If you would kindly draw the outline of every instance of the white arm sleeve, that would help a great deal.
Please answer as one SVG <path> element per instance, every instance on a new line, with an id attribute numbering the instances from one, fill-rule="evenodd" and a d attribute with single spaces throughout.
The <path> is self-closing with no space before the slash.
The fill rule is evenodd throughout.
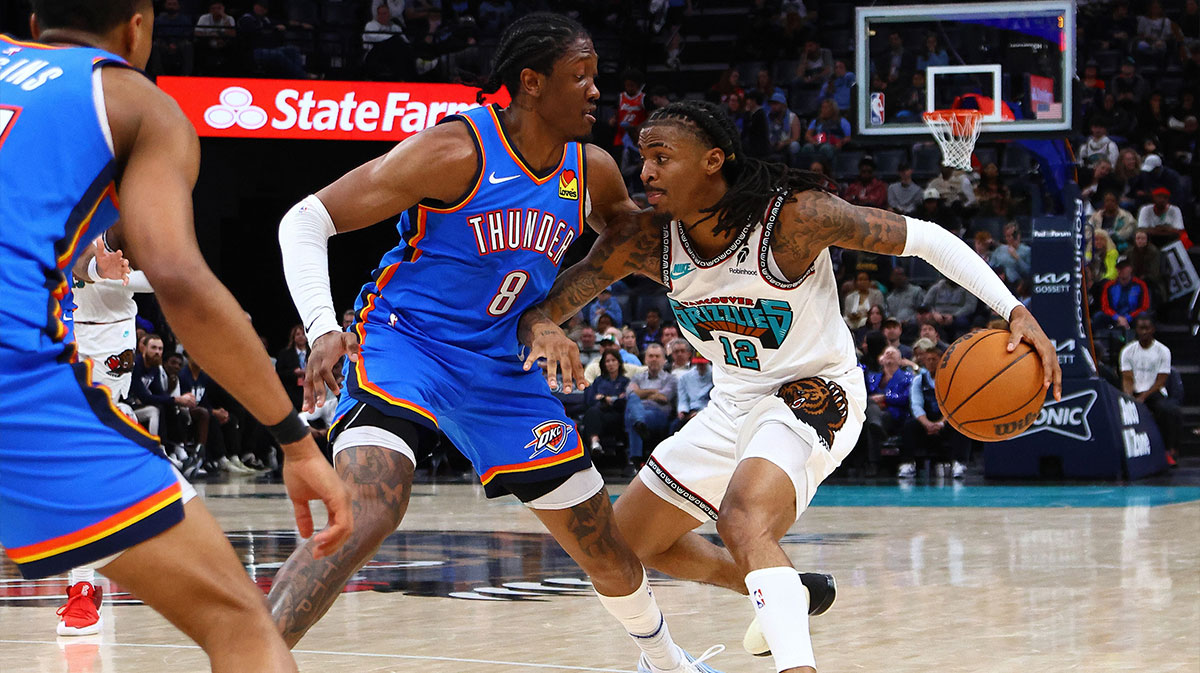
<path id="1" fill-rule="evenodd" d="M 304 327 L 310 345 L 320 337 L 330 332 L 341 331 L 333 305 L 328 268 L 328 238 L 337 233 L 331 217 L 321 201 L 314 195 L 310 195 L 290 209 L 281 220 L 278 234 L 287 285 Z"/>
<path id="2" fill-rule="evenodd" d="M 934 223 L 906 216 L 907 237 L 902 256 L 917 256 L 927 261 L 944 275 L 966 289 L 985 303 L 1003 318 L 1009 319 L 1013 309 L 1021 304 L 992 269 L 965 243 L 953 234 Z"/>

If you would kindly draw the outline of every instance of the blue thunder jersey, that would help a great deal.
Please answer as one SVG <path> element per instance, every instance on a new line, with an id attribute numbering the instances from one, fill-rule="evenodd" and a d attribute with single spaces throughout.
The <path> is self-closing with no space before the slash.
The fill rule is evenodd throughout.
<path id="1" fill-rule="evenodd" d="M 60 48 L 21 42 L 0 34 L 0 298 L 0 373 L 14 366 L 26 369 L 74 360 L 73 338 L 63 319 L 70 317 L 70 269 L 82 250 L 117 220 L 116 168 L 98 75 L 105 64 L 127 65 L 121 58 L 98 49 L 83 47 Z"/>
<path id="2" fill-rule="evenodd" d="M 422 202 L 402 214 L 397 226 L 403 242 L 386 254 L 358 299 L 355 312 L 362 319 L 364 306 L 370 309 L 368 321 L 385 320 L 394 327 L 436 343 L 446 343 L 488 357 L 515 357 L 520 349 L 516 334 L 517 319 L 526 309 L 546 298 L 569 245 L 579 237 L 585 220 L 585 147 L 577 142 L 566 143 L 560 165 L 542 176 L 532 170 L 507 137 L 496 106 L 485 106 L 446 118 L 442 123 L 465 123 L 476 146 L 480 164 L 473 188 L 456 203 Z"/>

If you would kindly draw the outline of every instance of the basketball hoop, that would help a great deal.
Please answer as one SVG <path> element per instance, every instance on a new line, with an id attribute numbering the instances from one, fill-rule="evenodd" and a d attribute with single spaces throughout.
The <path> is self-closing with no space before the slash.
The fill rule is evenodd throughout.
<path id="1" fill-rule="evenodd" d="M 977 110 L 938 110 L 923 113 L 924 121 L 941 148 L 943 155 L 943 165 L 966 171 L 971 170 L 971 155 L 981 130 L 982 113 Z"/>

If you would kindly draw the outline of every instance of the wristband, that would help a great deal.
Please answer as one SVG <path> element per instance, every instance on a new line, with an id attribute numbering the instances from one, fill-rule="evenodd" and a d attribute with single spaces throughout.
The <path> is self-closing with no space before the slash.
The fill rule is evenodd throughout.
<path id="1" fill-rule="evenodd" d="M 89 262 L 86 271 L 86 273 L 89 277 L 86 282 L 95 282 L 100 279 L 97 260 L 94 255 Z"/>
<path id="2" fill-rule="evenodd" d="M 281 422 L 265 427 L 277 443 L 281 445 L 291 444 L 302 440 L 309 435 L 309 426 L 302 421 L 296 411 L 292 410 Z"/>

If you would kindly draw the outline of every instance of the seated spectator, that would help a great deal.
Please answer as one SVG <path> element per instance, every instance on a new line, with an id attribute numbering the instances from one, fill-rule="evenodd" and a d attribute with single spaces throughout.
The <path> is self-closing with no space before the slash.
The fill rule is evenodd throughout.
<path id="1" fill-rule="evenodd" d="M 373 19 L 366 23 L 363 29 L 362 40 L 364 51 L 369 52 L 376 43 L 386 41 L 397 35 L 403 35 L 403 28 L 398 24 L 393 22 L 390 8 L 387 3 L 381 2 L 375 7 Z"/>
<path id="2" fill-rule="evenodd" d="M 1090 123 L 1091 135 L 1079 148 L 1077 152 L 1077 159 L 1080 165 L 1093 167 L 1102 159 L 1106 159 L 1113 164 L 1117 162 L 1119 150 L 1116 143 L 1107 135 L 1108 129 L 1108 121 L 1097 116 Z"/>
<path id="3" fill-rule="evenodd" d="M 860 328 L 866 323 L 868 310 L 873 306 L 883 306 L 883 294 L 874 286 L 868 273 L 864 271 L 856 273 L 854 290 L 845 297 L 843 316 L 848 326 L 853 330 Z"/>
<path id="4" fill-rule="evenodd" d="M 939 45 L 937 35 L 932 33 L 926 36 L 924 50 L 916 59 L 916 69 L 923 72 L 930 66 L 943 66 L 949 64 L 949 60 L 946 50 Z"/>
<path id="5" fill-rule="evenodd" d="M 1179 207 L 1170 203 L 1171 193 L 1167 188 L 1159 187 L 1152 192 L 1153 202 L 1142 207 L 1138 213 L 1138 230 L 1146 232 L 1150 236 L 1152 241 L 1160 243 L 1169 243 L 1178 239 L 1185 230 L 1181 211 Z"/>
<path id="6" fill-rule="evenodd" d="M 628 361 L 630 357 L 634 358 L 632 364 L 642 364 L 641 355 L 642 351 L 639 347 L 638 336 L 632 328 L 626 327 L 621 330 L 621 337 L 620 342 L 622 353 L 621 355 L 623 360 Z"/>
<path id="7" fill-rule="evenodd" d="M 1137 317 L 1135 321 L 1136 342 L 1126 345 L 1120 352 L 1120 367 L 1124 393 L 1145 404 L 1150 409 L 1159 428 L 1166 448 L 1168 465 L 1176 466 L 1176 453 L 1182 432 L 1182 418 L 1179 400 L 1169 399 L 1165 387 L 1171 372 L 1171 351 L 1155 339 L 1156 327 L 1152 317 L 1144 314 Z"/>
<path id="8" fill-rule="evenodd" d="M 887 205 L 888 186 L 875 176 L 876 165 L 874 159 L 868 156 L 859 161 L 859 179 L 848 184 L 842 189 L 842 198 L 853 205 L 883 208 Z"/>
<path id="9" fill-rule="evenodd" d="M 985 263 L 991 264 L 991 258 L 995 249 L 995 242 L 990 232 L 986 230 L 978 230 L 973 237 L 973 247 L 975 251 Z"/>
<path id="10" fill-rule="evenodd" d="M 911 74 L 908 80 L 903 87 L 900 82 L 894 83 L 891 88 L 897 91 L 892 96 L 893 100 L 889 101 L 889 107 L 893 108 L 895 120 L 904 122 L 917 123 L 921 121 L 921 115 L 925 110 L 927 102 L 926 90 L 927 84 L 925 71 L 916 71 Z"/>
<path id="11" fill-rule="evenodd" d="M 675 340 L 681 338 L 678 326 L 673 323 L 666 323 L 662 328 L 662 334 L 660 343 L 669 344 Z"/>
<path id="12" fill-rule="evenodd" d="M 943 278 L 932 285 L 926 293 L 924 301 L 930 308 L 933 322 L 949 332 L 950 338 L 955 338 L 969 327 L 971 318 L 976 310 L 978 302 L 974 295 L 948 278 Z"/>
<path id="13" fill-rule="evenodd" d="M 663 343 L 661 332 L 662 328 L 661 315 L 660 311 L 655 308 L 651 308 L 646 311 L 644 326 L 637 330 L 637 341 L 641 350 L 651 343 Z"/>
<path id="14" fill-rule="evenodd" d="M 832 98 L 841 109 L 850 109 L 852 90 L 856 83 L 855 73 L 848 71 L 846 62 L 838 59 L 834 64 L 833 76 L 828 82 L 822 91 L 823 97 Z"/>
<path id="15" fill-rule="evenodd" d="M 1180 181 L 1180 175 L 1172 169 L 1163 165 L 1162 158 L 1156 154 L 1148 154 L 1142 163 L 1140 172 L 1130 182 L 1130 189 L 1134 197 L 1144 202 L 1153 200 L 1154 192 L 1159 189 L 1166 189 L 1168 198 L 1174 195 L 1184 196 L 1179 187 Z"/>
<path id="16" fill-rule="evenodd" d="M 868 310 L 866 319 L 863 325 L 853 331 L 856 343 L 862 344 L 868 333 L 878 333 L 882 332 L 885 315 L 883 305 L 871 305 Z"/>
<path id="17" fill-rule="evenodd" d="M 841 116 L 839 107 L 835 101 L 827 98 L 821 101 L 819 114 L 809 123 L 805 137 L 807 143 L 801 151 L 801 165 L 811 164 L 815 159 L 831 164 L 836 151 L 851 138 L 851 127 L 848 121 Z"/>
<path id="18" fill-rule="evenodd" d="M 646 368 L 639 363 L 632 364 L 627 361 L 628 356 L 619 348 L 616 335 L 607 334 L 600 338 L 598 342 L 602 355 L 604 351 L 612 350 L 623 361 L 625 376 L 630 377 Z M 589 383 L 595 380 L 601 373 L 601 358 L 597 358 L 585 366 L 584 373 L 585 378 Z"/>
<path id="19" fill-rule="evenodd" d="M 676 337 L 666 344 L 666 348 L 668 352 L 670 360 L 667 365 L 667 369 L 678 378 L 693 368 L 692 362 L 694 356 L 694 352 L 690 343 L 685 339 Z"/>
<path id="20" fill-rule="evenodd" d="M 154 70 L 168 75 L 191 76 L 193 69 L 194 54 L 192 38 L 193 26 L 190 17 L 180 12 L 180 0 L 165 0 L 161 12 L 156 15 L 154 21 L 154 46 L 155 52 L 153 60 L 156 66 Z"/>
<path id="21" fill-rule="evenodd" d="M 678 399 L 676 407 L 677 419 L 675 424 L 676 430 L 684 425 L 708 405 L 713 386 L 711 364 L 708 360 L 700 355 L 692 359 L 693 368 L 678 377 L 677 387 Z"/>
<path id="22" fill-rule="evenodd" d="M 1166 287 L 1162 272 L 1161 255 L 1158 247 L 1151 243 L 1147 232 L 1139 230 L 1134 236 L 1133 245 L 1126 249 L 1124 259 L 1130 263 L 1134 277 L 1138 278 L 1144 281 L 1151 291 L 1152 297 L 1160 301 L 1166 300 Z"/>
<path id="23" fill-rule="evenodd" d="M 606 313 L 600 312 L 596 317 L 594 323 L 594 327 L 599 338 L 603 338 L 606 334 L 614 333 L 614 338 L 619 340 L 620 332 L 619 328 L 615 327 L 612 316 Z"/>
<path id="24" fill-rule="evenodd" d="M 897 30 L 888 34 L 888 48 L 876 58 L 874 70 L 886 84 L 891 84 L 901 80 L 904 75 L 915 70 L 916 61 L 914 54 L 905 49 L 903 42 L 903 37 Z"/>
<path id="25" fill-rule="evenodd" d="M 307 79 L 311 76 L 304 70 L 302 53 L 296 46 L 283 44 L 282 37 L 287 25 L 274 21 L 269 15 L 269 4 L 264 0 L 258 0 L 252 4 L 251 10 L 239 18 L 237 26 L 239 35 L 243 37 L 249 45 L 255 65 L 268 75 L 296 79 Z"/>
<path id="26" fill-rule="evenodd" d="M 1105 159 L 1100 159 L 1092 169 L 1092 182 L 1083 190 L 1082 195 L 1095 210 L 1102 207 L 1104 193 L 1113 192 L 1118 198 L 1126 189 L 1125 183 L 1114 175 L 1114 164 Z"/>
<path id="27" fill-rule="evenodd" d="M 1115 279 L 1117 275 L 1116 267 L 1118 259 L 1118 252 L 1108 233 L 1101 229 L 1094 230 L 1089 268 L 1093 282 L 1105 282 Z"/>
<path id="28" fill-rule="evenodd" d="M 1010 216 L 1013 204 L 1010 190 L 1001 180 L 998 166 L 994 163 L 988 163 L 981 171 L 981 177 L 979 185 L 975 191 L 979 208 L 977 215 L 981 217 L 999 217 L 1006 218 Z"/>
<path id="29" fill-rule="evenodd" d="M 1105 283 L 1100 293 L 1101 299 L 1101 310 L 1093 315 L 1092 322 L 1097 328 L 1113 328 L 1130 329 L 1135 318 L 1150 309 L 1150 296 L 1148 287 L 1145 282 L 1133 275 L 1132 266 L 1127 260 L 1117 264 L 1117 278 Z"/>
<path id="30" fill-rule="evenodd" d="M 858 345 L 858 358 L 860 366 L 867 372 L 880 372 L 880 357 L 888 345 L 887 340 L 880 332 L 869 332 Z"/>
<path id="31" fill-rule="evenodd" d="M 906 269 L 898 265 L 891 270 L 890 277 L 891 289 L 885 299 L 885 313 L 904 324 L 915 323 L 916 309 L 923 303 L 924 292 L 920 287 L 910 284 Z"/>
<path id="32" fill-rule="evenodd" d="M 586 321 L 596 327 L 601 332 L 600 326 L 597 321 L 600 315 L 608 315 L 611 319 L 611 326 L 618 326 L 624 324 L 621 306 L 613 296 L 612 287 L 610 286 L 601 291 L 600 295 L 585 307 L 584 312 Z"/>
<path id="33" fill-rule="evenodd" d="M 309 347 L 303 325 L 296 324 L 291 330 L 288 344 L 276 354 L 276 372 L 294 406 L 297 411 L 301 410 L 303 403 L 304 383 L 306 376 L 305 369 L 309 352 Z"/>
<path id="34" fill-rule="evenodd" d="M 903 324 L 895 317 L 888 317 L 882 322 L 881 332 L 887 342 L 889 348 L 895 348 L 900 354 L 901 359 L 905 361 L 911 361 L 913 356 L 912 348 L 900 342 L 903 331 Z"/>
<path id="35" fill-rule="evenodd" d="M 1169 18 L 1163 15 L 1161 3 L 1157 0 L 1152 0 L 1147 6 L 1147 14 L 1137 16 L 1137 32 L 1135 46 L 1135 52 L 1161 56 L 1166 54 L 1169 44 L 1176 43 L 1182 40 L 1182 34 L 1179 27 Z"/>
<path id="36" fill-rule="evenodd" d="M 998 247 L 991 256 L 990 264 L 993 268 L 1003 272 L 1005 281 L 1012 285 L 1023 279 L 1028 279 L 1031 268 L 1031 250 L 1029 246 L 1021 242 L 1021 235 L 1019 227 L 1015 222 L 1010 222 L 1004 225 L 1003 232 L 1005 245 Z"/>
<path id="37" fill-rule="evenodd" d="M 745 107 L 743 127 L 741 133 L 743 150 L 748 156 L 760 159 L 768 159 L 771 153 L 770 130 L 768 114 L 764 107 L 765 98 L 762 91 L 755 89 L 748 93 L 744 102 Z M 797 128 L 797 138 L 799 133 Z"/>
<path id="38" fill-rule="evenodd" d="M 945 229 L 957 235 L 961 234 L 961 225 L 958 215 L 945 204 L 938 189 L 934 187 L 929 187 L 924 190 L 921 205 L 913 216 L 920 219 L 936 223 Z"/>
<path id="39" fill-rule="evenodd" d="M 935 392 L 937 371 L 943 352 L 939 345 L 922 338 L 913 346 L 920 368 L 910 383 L 910 408 L 912 418 L 905 423 L 902 432 L 901 454 L 902 458 L 898 476 L 903 479 L 914 478 L 916 470 L 915 458 L 919 455 L 934 456 L 949 454 L 953 462 L 952 473 L 955 480 L 964 478 L 970 450 L 970 441 L 945 422 L 937 401 Z"/>
<path id="40" fill-rule="evenodd" d="M 181 470 L 185 478 L 191 479 L 201 476 L 207 476 L 206 463 L 208 462 L 207 449 L 210 415 L 209 410 L 199 405 L 196 397 L 192 390 L 182 384 L 180 376 L 184 363 L 182 355 L 178 353 L 170 353 L 164 357 L 162 368 L 166 376 L 165 393 L 175 401 L 173 412 L 182 431 L 180 437 L 190 450 Z"/>
<path id="41" fill-rule="evenodd" d="M 364 52 L 363 71 L 365 76 L 376 80 L 412 80 L 417 77 L 416 60 L 416 53 L 409 37 L 405 34 L 402 26 L 393 20 L 389 4 L 382 2 L 376 6 L 374 18 L 364 26 L 362 38 Z"/>
<path id="42" fill-rule="evenodd" d="M 901 163 L 898 168 L 899 176 L 899 181 L 888 186 L 887 195 L 887 206 L 894 212 L 906 215 L 914 215 L 921 202 L 924 189 L 912 181 L 912 167 L 907 163 Z"/>
<path id="43" fill-rule="evenodd" d="M 799 117 L 789 108 L 787 98 L 782 90 L 776 90 L 769 99 L 769 111 L 767 115 L 768 137 L 770 148 L 768 159 L 793 165 L 801 149 L 801 126 Z"/>
<path id="44" fill-rule="evenodd" d="M 1090 216 L 1088 221 L 1094 230 L 1102 230 L 1110 234 L 1118 249 L 1128 246 L 1138 227 L 1137 220 L 1130 212 L 1120 207 L 1117 194 L 1112 191 L 1104 193 L 1102 207 Z"/>
<path id="45" fill-rule="evenodd" d="M 646 350 L 646 370 L 630 377 L 625 413 L 625 423 L 628 436 L 629 448 L 625 473 L 631 477 L 644 460 L 643 443 L 652 437 L 664 435 L 673 416 L 677 386 L 677 379 L 664 370 L 665 358 L 663 347 L 652 343 Z"/>
<path id="46" fill-rule="evenodd" d="M 581 363 L 585 367 L 595 360 L 599 358 L 600 353 L 600 349 L 597 343 L 596 333 L 594 328 L 585 324 L 580 330 L 577 344 L 579 348 Z"/>
<path id="47" fill-rule="evenodd" d="M 1134 59 L 1130 58 L 1121 64 L 1119 73 L 1113 77 L 1108 89 L 1111 94 L 1116 96 L 1116 100 L 1118 104 L 1125 101 L 1134 102 L 1144 100 L 1150 91 L 1145 79 L 1136 72 L 1136 65 Z"/>
<path id="48" fill-rule="evenodd" d="M 1168 136 L 1168 156 L 1173 165 L 1182 170 L 1188 166 L 1192 166 L 1193 182 L 1197 178 L 1196 163 L 1200 158 L 1197 146 L 1200 141 L 1200 126 L 1195 115 L 1188 115 L 1183 118 L 1179 128 L 1173 130 Z"/>
<path id="49" fill-rule="evenodd" d="M 932 322 L 925 322 L 920 325 L 919 334 L 919 339 L 927 339 L 938 345 L 938 348 L 944 352 L 951 345 L 945 340 L 944 332 L 939 326 Z M 914 357 L 909 359 L 915 360 L 915 352 Z"/>
<path id="50" fill-rule="evenodd" d="M 817 40 L 811 37 L 806 41 L 804 51 L 801 55 L 796 78 L 791 85 L 795 100 L 796 108 L 803 116 L 811 115 L 816 110 L 814 103 L 820 99 L 820 94 L 833 74 L 833 57 L 830 49 L 823 48 Z"/>
<path id="51" fill-rule="evenodd" d="M 630 381 L 625 372 L 625 366 L 615 349 L 605 349 L 599 360 L 601 372 L 584 392 L 587 402 L 587 409 L 583 417 L 580 431 L 588 441 L 593 455 L 601 455 L 605 452 L 600 438 L 614 436 L 622 426 L 624 415 L 627 393 Z"/>
<path id="52" fill-rule="evenodd" d="M 214 2 L 209 4 L 209 13 L 198 17 L 194 33 L 197 39 L 195 48 L 202 53 L 202 61 L 206 73 L 222 72 L 233 60 L 231 55 L 232 41 L 236 36 L 235 23 L 233 17 L 226 13 L 224 3 Z"/>
<path id="53" fill-rule="evenodd" d="M 880 356 L 880 370 L 876 372 L 865 372 L 866 386 L 869 402 L 866 410 L 867 422 L 880 426 L 887 436 L 898 434 L 911 415 L 911 405 L 910 398 L 913 373 L 903 367 L 903 359 L 898 348 L 888 346 Z"/>
<path id="54" fill-rule="evenodd" d="M 957 213 L 961 213 L 965 209 L 973 208 L 976 204 L 974 190 L 966 173 L 942 164 L 940 174 L 931 180 L 927 188 L 936 189 L 942 203 Z"/>
<path id="55" fill-rule="evenodd" d="M 1166 137 L 1169 130 L 1168 125 L 1168 116 L 1165 107 L 1162 93 L 1155 91 L 1144 102 L 1142 107 L 1137 116 L 1137 137 L 1144 142 L 1153 142 L 1156 152 L 1158 149 L 1157 139 Z"/>

